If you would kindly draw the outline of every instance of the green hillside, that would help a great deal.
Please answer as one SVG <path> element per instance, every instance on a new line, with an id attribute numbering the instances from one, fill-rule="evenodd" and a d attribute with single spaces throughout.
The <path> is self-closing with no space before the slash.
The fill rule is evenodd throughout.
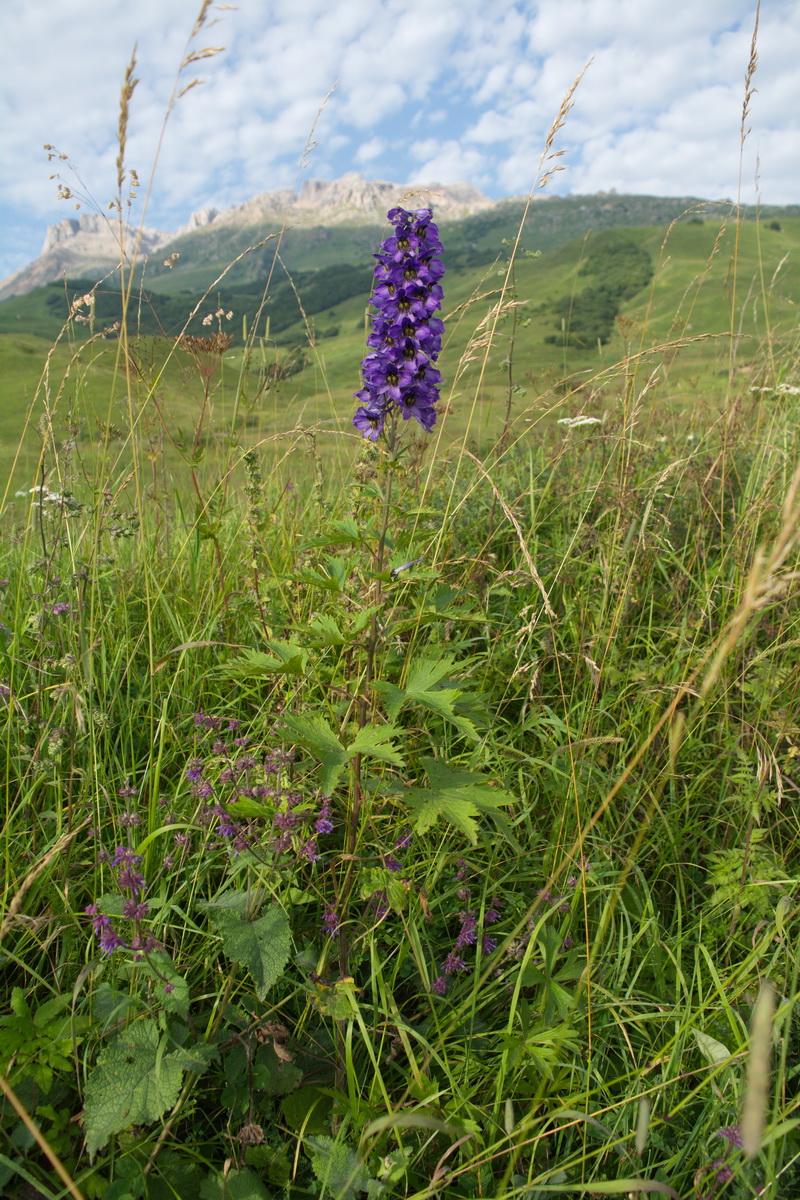
<path id="1" fill-rule="evenodd" d="M 599 412 L 632 372 L 617 365 L 629 354 L 647 389 L 646 403 L 682 413 L 714 412 L 726 392 L 731 364 L 757 387 L 765 356 L 796 337 L 796 304 L 800 289 L 800 216 L 768 213 L 761 221 L 708 220 L 692 215 L 679 221 L 588 232 L 556 246 L 566 227 L 580 220 L 580 204 L 542 202 L 533 206 L 512 271 L 514 304 L 487 320 L 500 297 L 520 213 L 510 204 L 503 220 L 494 212 L 451 225 L 443 234 L 448 270 L 445 280 L 446 344 L 439 363 L 450 392 L 449 432 L 491 439 L 499 435 L 507 409 L 518 435 L 533 420 L 568 400 L 567 416 L 578 406 Z M 68 437 L 97 451 L 110 429 L 131 385 L 143 410 L 140 427 L 146 441 L 157 425 L 178 460 L 196 416 L 201 384 L 189 355 L 175 345 L 177 334 L 208 335 L 218 328 L 233 339 L 212 385 L 213 409 L 203 428 L 203 445 L 241 435 L 254 439 L 275 436 L 304 422 L 348 431 L 364 344 L 374 246 L 362 230 L 335 230 L 325 248 L 347 257 L 315 270 L 276 265 L 265 297 L 266 260 L 258 288 L 232 273 L 204 299 L 187 284 L 200 266 L 148 274 L 148 286 L 137 290 L 129 305 L 128 326 L 134 334 L 130 385 L 115 368 L 119 345 L 113 327 L 121 313 L 120 293 L 107 283 L 97 287 L 91 321 L 85 306 L 77 311 L 83 321 L 65 324 L 70 304 L 93 286 L 87 279 L 49 286 L 0 304 L 0 471 L 9 473 L 29 411 L 31 431 L 48 406 Z M 14 478 L 27 479 L 39 453 L 36 437 L 28 432 Z"/>

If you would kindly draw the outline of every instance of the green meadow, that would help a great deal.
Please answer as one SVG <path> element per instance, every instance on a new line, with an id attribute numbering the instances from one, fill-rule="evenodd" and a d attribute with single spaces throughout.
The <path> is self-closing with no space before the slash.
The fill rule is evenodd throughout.
<path id="1" fill-rule="evenodd" d="M 325 241 L 292 230 L 257 247 L 214 239 L 182 245 L 179 266 L 44 287 L 0 305 L 0 710 L 3 827 L 0 896 L 0 1192 L 11 1200 L 311 1200 L 518 1200 L 607 1195 L 780 1200 L 800 1193 L 800 605 L 800 215 L 690 209 L 610 226 L 609 206 L 567 202 L 556 230 L 543 203 L 441 227 L 446 267 L 441 401 L 431 434 L 404 421 L 399 442 L 361 440 L 351 423 L 370 318 L 371 257 L 383 236 L 349 228 Z"/>

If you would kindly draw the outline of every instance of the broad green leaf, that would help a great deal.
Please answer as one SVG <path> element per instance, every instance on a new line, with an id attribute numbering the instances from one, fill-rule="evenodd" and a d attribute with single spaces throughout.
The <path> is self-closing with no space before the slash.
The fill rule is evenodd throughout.
<path id="1" fill-rule="evenodd" d="M 228 678 L 247 680 L 278 674 L 303 676 L 307 670 L 308 653 L 294 642 L 271 641 L 266 643 L 269 653 L 253 650 L 248 650 L 236 659 L 217 668 L 215 674 Z"/>
<path id="2" fill-rule="evenodd" d="M 208 1043 L 201 1042 L 187 1047 L 179 1047 L 172 1052 L 171 1056 L 183 1069 L 192 1071 L 197 1074 L 202 1074 L 219 1055 L 217 1047 Z"/>
<path id="3" fill-rule="evenodd" d="M 497 807 L 513 803 L 513 796 L 499 789 L 489 787 L 485 777 L 477 773 L 453 770 L 445 762 L 423 757 L 422 762 L 429 779 L 430 788 L 410 788 L 404 795 L 410 811 L 416 815 L 415 832 L 422 833 L 442 819 L 459 829 L 474 845 L 477 841 L 477 817 L 482 812 L 497 818 Z"/>
<path id="4" fill-rule="evenodd" d="M 441 819 L 459 829 L 473 845 L 477 844 L 477 826 L 476 819 L 478 811 L 475 805 L 455 794 L 449 795 L 419 788 L 409 789 L 407 796 L 407 803 L 411 813 L 415 815 L 414 826 L 415 833 L 422 834 Z"/>
<path id="5" fill-rule="evenodd" d="M 281 732 L 282 739 L 302 745 L 321 760 L 322 768 L 320 787 L 324 795 L 331 795 L 349 758 L 338 737 L 322 718 L 310 716 L 289 716 L 284 719 L 284 728 Z"/>
<path id="6" fill-rule="evenodd" d="M 290 1062 L 280 1060 L 271 1045 L 266 1044 L 259 1047 L 253 1064 L 252 1075 L 254 1088 L 269 1095 L 278 1096 L 286 1095 L 299 1086 L 303 1075 L 302 1070 Z"/>
<path id="7" fill-rule="evenodd" d="M 171 1054 L 159 1054 L 159 1029 L 154 1021 L 147 1019 L 133 1022 L 114 1042 L 99 1054 L 96 1065 L 88 1080 L 85 1096 L 85 1128 L 87 1149 L 91 1160 L 112 1135 L 134 1125 L 147 1125 L 159 1119 L 176 1103 L 181 1087 L 183 1067 Z"/>
<path id="8" fill-rule="evenodd" d="M 702 1054 L 712 1066 L 730 1060 L 731 1053 L 726 1046 L 709 1035 L 696 1029 L 692 1029 L 693 1035 Z"/>
<path id="9" fill-rule="evenodd" d="M 231 1170 L 223 1178 L 216 1174 L 209 1175 L 202 1183 L 200 1189 L 201 1200 L 271 1200 L 271 1196 L 256 1173 L 246 1167 L 239 1170 Z"/>
<path id="10" fill-rule="evenodd" d="M 283 740 L 292 741 L 302 745 L 318 754 L 343 752 L 344 748 L 339 738 L 323 718 L 314 716 L 289 716 L 283 718 L 283 729 L 279 731 Z"/>
<path id="11" fill-rule="evenodd" d="M 256 918 L 251 919 L 246 915 L 247 893 L 231 893 L 217 901 L 204 903 L 210 922 L 222 938 L 223 950 L 228 958 L 246 968 L 255 984 L 258 997 L 262 999 L 281 976 L 290 954 L 290 935 L 288 918 L 281 907 L 276 904 L 271 905 Z"/>
<path id="12" fill-rule="evenodd" d="M 329 614 L 318 614 L 309 623 L 307 628 L 315 644 L 322 646 L 329 646 L 344 645 L 349 639 L 342 631 L 333 616 Z"/>
<path id="13" fill-rule="evenodd" d="M 339 1200 L 350 1200 L 358 1194 L 368 1191 L 370 1176 L 360 1162 L 355 1152 L 346 1145 L 327 1136 L 320 1136 L 307 1138 L 306 1143 L 310 1149 L 312 1158 L 312 1168 L 316 1177 L 323 1185 L 323 1196 L 332 1196 Z"/>
<path id="14" fill-rule="evenodd" d="M 392 737 L 402 735 L 402 730 L 392 725 L 384 726 L 368 725 L 360 729 L 354 739 L 347 748 L 348 758 L 358 754 L 369 757 L 377 758 L 397 766 L 404 766 L 404 760 L 402 756 L 391 742 Z"/>
<path id="15" fill-rule="evenodd" d="M 247 818 L 261 818 L 272 817 L 273 813 L 271 809 L 264 805 L 247 797 L 240 797 L 240 798 L 226 805 L 226 809 L 235 816 L 239 816 Z"/>
<path id="16" fill-rule="evenodd" d="M 440 687 L 443 679 L 450 675 L 456 665 L 455 659 L 451 656 L 436 660 L 422 658 L 412 665 L 405 688 L 401 689 L 384 682 L 376 682 L 373 686 L 384 697 L 387 714 L 392 721 L 406 702 L 416 703 L 438 714 L 453 724 L 466 736 L 475 741 L 480 739 L 473 722 L 455 710 L 454 705 L 461 693 L 461 689 Z"/>

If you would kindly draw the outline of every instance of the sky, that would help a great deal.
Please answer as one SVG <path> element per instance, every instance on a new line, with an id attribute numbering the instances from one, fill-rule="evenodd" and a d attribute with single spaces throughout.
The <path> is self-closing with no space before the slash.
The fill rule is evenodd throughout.
<path id="1" fill-rule="evenodd" d="M 564 152 L 546 165 L 563 167 L 546 184 L 548 194 L 627 193 L 786 203 L 800 203 L 800 0 L 763 0 L 740 184 L 740 133 L 756 0 L 240 0 L 238 5 L 210 5 L 201 32 L 189 44 L 193 52 L 220 49 L 181 68 L 201 0 L 28 0 L 0 11 L 0 278 L 39 256 L 47 226 L 82 212 L 106 211 L 115 193 L 120 88 L 135 45 L 137 84 L 130 107 L 125 160 L 143 182 L 135 219 L 151 178 L 145 225 L 175 231 L 199 208 L 231 206 L 263 191 L 356 170 L 367 178 L 419 183 L 468 181 L 492 198 L 528 193 L 534 185 L 547 134 L 571 85 L 590 60 L 553 148 Z M 56 171 L 80 200 L 58 200 Z M 181 95 L 163 123 L 176 82 Z M 45 142 L 67 159 L 48 161 Z"/>

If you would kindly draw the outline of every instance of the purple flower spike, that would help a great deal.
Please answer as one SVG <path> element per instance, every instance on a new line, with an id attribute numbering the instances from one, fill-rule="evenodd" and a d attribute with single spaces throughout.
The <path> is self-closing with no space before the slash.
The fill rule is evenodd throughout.
<path id="1" fill-rule="evenodd" d="M 386 238 L 376 256 L 372 301 L 376 310 L 367 343 L 370 348 L 361 366 L 364 387 L 354 395 L 361 403 L 352 421 L 363 437 L 375 442 L 383 433 L 388 415 L 399 415 L 405 420 L 413 418 L 428 432 L 434 427 L 441 375 L 434 365 L 440 353 L 443 323 L 433 315 L 441 306 L 443 293 L 439 281 L 445 272 L 440 256 L 442 248 L 430 208 L 408 211 L 398 207 L 388 212 L 388 219 L 395 228 L 394 234 Z"/>

